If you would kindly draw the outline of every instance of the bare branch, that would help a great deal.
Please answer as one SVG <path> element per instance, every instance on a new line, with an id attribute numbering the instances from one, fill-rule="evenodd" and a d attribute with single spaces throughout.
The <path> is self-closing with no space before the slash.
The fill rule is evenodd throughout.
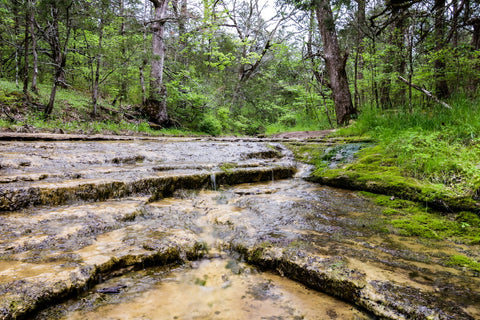
<path id="1" fill-rule="evenodd" d="M 423 88 L 415 84 L 411 83 L 406 79 L 400 76 L 397 77 L 397 78 L 411 87 L 423 93 L 427 96 L 434 100 L 436 102 L 449 109 L 451 109 L 453 108 L 446 103 L 440 100 L 434 95 L 430 92 Z"/>

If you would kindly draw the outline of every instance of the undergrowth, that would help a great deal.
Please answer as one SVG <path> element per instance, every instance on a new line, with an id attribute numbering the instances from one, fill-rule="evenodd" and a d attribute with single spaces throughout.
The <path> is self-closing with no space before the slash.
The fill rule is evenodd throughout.
<path id="1" fill-rule="evenodd" d="M 307 117 L 299 113 L 294 114 L 287 114 L 279 119 L 279 121 L 271 124 L 267 125 L 265 129 L 265 134 L 268 135 L 285 132 L 306 131 L 314 131 L 321 130 L 332 129 L 332 126 L 328 120 L 325 114 L 318 115 L 315 117 Z"/>
<path id="2" fill-rule="evenodd" d="M 55 107 L 50 117 L 46 120 L 42 112 L 33 106 L 47 105 L 51 87 L 40 83 L 38 95 L 30 93 L 30 98 L 34 104 L 30 105 L 26 102 L 23 92 L 12 82 L 0 79 L 0 127 L 12 131 L 28 132 L 32 131 L 56 132 L 90 134 L 126 134 L 139 133 L 147 135 L 164 135 L 173 136 L 196 135 L 200 134 L 187 129 L 177 128 L 152 129 L 146 120 L 141 117 L 134 119 L 128 119 L 123 116 L 123 112 L 130 112 L 131 106 L 120 107 L 108 104 L 99 105 L 96 116 L 92 114 L 91 100 L 88 94 L 74 89 L 61 89 L 57 91 Z"/>
<path id="3" fill-rule="evenodd" d="M 340 129 L 335 133 L 339 135 L 369 135 L 377 141 L 385 157 L 394 159 L 394 165 L 400 167 L 404 176 L 441 184 L 459 194 L 473 195 L 480 187 L 480 101 L 471 101 L 458 95 L 449 103 L 454 107 L 450 110 L 442 107 L 433 107 L 428 109 L 416 108 L 412 113 L 405 110 L 391 110 L 383 112 L 373 108 L 365 108 L 354 125 Z"/>

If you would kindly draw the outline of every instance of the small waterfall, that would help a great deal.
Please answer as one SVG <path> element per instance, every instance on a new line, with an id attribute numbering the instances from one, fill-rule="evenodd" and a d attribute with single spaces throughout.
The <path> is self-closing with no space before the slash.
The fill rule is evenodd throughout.
<path id="1" fill-rule="evenodd" d="M 216 184 L 216 177 L 215 173 L 212 173 L 210 176 L 213 190 L 216 190 L 217 189 Z"/>

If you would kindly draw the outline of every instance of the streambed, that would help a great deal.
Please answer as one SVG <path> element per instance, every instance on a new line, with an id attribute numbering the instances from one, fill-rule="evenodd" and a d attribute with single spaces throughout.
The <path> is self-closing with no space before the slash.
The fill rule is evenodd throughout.
<path id="1" fill-rule="evenodd" d="M 277 141 L 177 140 L 58 142 L 2 142 L 2 177 L 1 194 L 4 212 L 0 217 L 0 316 L 5 319 L 32 316 L 40 310 L 39 318 L 122 318 L 126 311 L 115 315 L 120 309 L 136 312 L 123 318 L 173 319 L 204 318 L 231 318 L 229 311 L 237 315 L 236 319 L 265 318 L 296 319 L 366 319 L 378 317 L 393 319 L 474 319 L 480 317 L 480 282 L 477 275 L 468 270 L 455 269 L 442 262 L 444 256 L 453 252 L 478 252 L 478 248 L 441 240 L 426 241 L 394 235 L 381 226 L 381 209 L 357 193 L 315 185 L 293 175 L 296 170 L 289 151 Z M 256 287 L 266 289 L 258 295 L 250 294 Z M 29 199 L 37 196 L 38 203 Z"/>
<path id="2" fill-rule="evenodd" d="M 158 319 L 359 319 L 373 319 L 350 304 L 310 289 L 298 283 L 268 272 L 260 272 L 248 264 L 238 262 L 232 258 L 219 258 L 202 260 L 168 271 L 163 268 L 155 267 L 131 273 L 106 281 L 79 299 L 69 301 L 41 312 L 36 319 Z M 105 294 L 106 289 L 115 293 Z"/>

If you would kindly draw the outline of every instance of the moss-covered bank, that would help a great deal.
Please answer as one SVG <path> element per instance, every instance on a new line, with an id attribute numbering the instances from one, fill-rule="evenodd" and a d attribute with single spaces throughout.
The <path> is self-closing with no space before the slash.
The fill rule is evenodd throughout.
<path id="1" fill-rule="evenodd" d="M 294 152 L 298 160 L 308 162 L 316 167 L 308 179 L 312 181 L 335 187 L 358 190 L 387 195 L 398 198 L 415 201 L 445 212 L 472 211 L 479 213 L 480 209 L 480 204 L 478 196 L 479 185 L 473 188 L 476 192 L 462 190 L 453 186 L 414 178 L 408 172 L 397 165 L 396 155 L 387 151 L 382 145 L 364 145 L 357 149 L 355 156 L 343 161 L 332 162 L 341 152 L 342 148 L 351 148 L 350 144 L 338 145 L 334 148 L 329 144 L 310 143 L 302 145 L 289 144 L 289 146 Z"/>

